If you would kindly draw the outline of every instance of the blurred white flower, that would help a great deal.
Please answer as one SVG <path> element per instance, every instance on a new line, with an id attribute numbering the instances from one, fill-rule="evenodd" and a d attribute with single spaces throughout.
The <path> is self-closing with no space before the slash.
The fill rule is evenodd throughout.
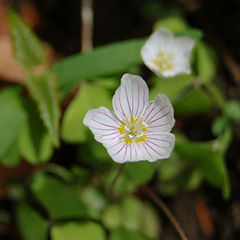
<path id="1" fill-rule="evenodd" d="M 129 74 L 124 74 L 122 78 L 120 87 L 117 89 L 113 98 L 113 110 L 103 107 L 93 109 L 88 111 L 83 121 L 86 126 L 90 128 L 95 137 L 96 140 L 104 145 L 112 159 L 116 162 L 121 163 L 129 161 L 131 162 L 143 160 L 147 160 L 151 162 L 159 159 L 168 158 L 172 151 L 176 137 L 170 132 L 175 122 L 173 114 L 173 108 L 167 96 L 163 94 L 158 94 L 154 100 L 149 102 L 149 91 L 146 83 L 140 76 Z"/>
<path id="2" fill-rule="evenodd" d="M 195 40 L 187 37 L 175 37 L 171 31 L 163 29 L 159 29 L 153 33 L 149 38 L 144 45 L 141 50 L 141 55 L 146 66 L 159 76 L 167 77 L 171 77 L 180 74 L 188 74 L 191 72 L 190 65 L 190 60 L 191 52 L 195 44 Z"/>

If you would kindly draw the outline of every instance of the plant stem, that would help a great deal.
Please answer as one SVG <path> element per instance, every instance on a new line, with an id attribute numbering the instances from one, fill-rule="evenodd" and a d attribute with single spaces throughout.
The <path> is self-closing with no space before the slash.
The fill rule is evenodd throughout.
<path id="1" fill-rule="evenodd" d="M 112 182 L 110 188 L 109 194 L 111 199 L 114 199 L 116 196 L 114 191 L 114 187 L 117 181 L 122 174 L 123 171 L 125 166 L 125 163 L 123 163 L 120 168 L 118 172 Z"/>
<path id="2" fill-rule="evenodd" d="M 93 48 L 93 25 L 94 19 L 93 21 L 94 16 L 93 9 L 93 0 L 82 0 L 81 3 L 81 10 L 82 28 L 81 36 L 82 34 L 82 39 L 81 46 L 82 52 L 88 52 L 92 50 Z"/>
<path id="3" fill-rule="evenodd" d="M 156 205 L 161 208 L 161 209 L 166 215 L 169 219 L 178 233 L 182 240 L 188 240 L 188 239 L 185 233 L 180 225 L 177 220 L 167 206 L 157 195 L 150 187 L 146 186 L 145 186 L 141 188 L 144 193 L 151 198 L 153 202 L 155 202 Z"/>

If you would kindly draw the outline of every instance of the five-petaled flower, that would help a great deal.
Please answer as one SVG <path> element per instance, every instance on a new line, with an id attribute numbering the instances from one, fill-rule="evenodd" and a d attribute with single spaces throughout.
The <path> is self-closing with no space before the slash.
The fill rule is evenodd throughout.
<path id="1" fill-rule="evenodd" d="M 163 29 L 159 29 L 153 33 L 149 38 L 141 50 L 141 54 L 144 62 L 146 66 L 153 71 L 156 75 L 166 77 L 171 77 L 180 74 L 189 74 L 191 71 L 190 64 L 190 60 L 191 52 L 196 42 L 192 39 L 187 37 L 175 37 L 171 31 Z"/>
<path id="2" fill-rule="evenodd" d="M 121 85 L 116 91 L 112 101 L 113 105 L 113 110 L 103 107 L 89 110 L 86 115 L 83 121 L 86 126 L 90 128 L 94 135 L 96 140 L 104 145 L 112 159 L 117 162 L 122 163 L 129 161 L 131 162 L 143 160 L 147 160 L 152 162 L 161 159 L 170 157 L 175 141 L 175 136 L 170 132 L 175 122 L 172 106 L 167 96 L 163 94 L 158 94 L 154 100 L 149 102 L 149 91 L 147 85 L 143 79 L 136 75 L 128 74 L 124 74 L 121 80 Z"/>

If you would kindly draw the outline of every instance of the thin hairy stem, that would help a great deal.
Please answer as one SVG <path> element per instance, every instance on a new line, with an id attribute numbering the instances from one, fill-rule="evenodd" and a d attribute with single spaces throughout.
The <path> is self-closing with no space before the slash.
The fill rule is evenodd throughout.
<path id="1" fill-rule="evenodd" d="M 125 163 L 123 163 L 120 168 L 118 172 L 112 182 L 110 187 L 109 194 L 110 198 L 113 199 L 117 196 L 116 195 L 114 191 L 114 187 L 117 182 L 117 181 L 122 174 L 123 171 L 125 166 Z"/>
<path id="2" fill-rule="evenodd" d="M 164 212 L 171 222 L 178 233 L 182 240 L 188 240 L 188 239 L 185 233 L 180 225 L 176 219 L 173 214 L 169 209 L 167 206 L 157 195 L 150 187 L 146 186 L 145 186 L 141 188 L 144 193 L 159 207 L 160 207 L 163 212 Z"/>

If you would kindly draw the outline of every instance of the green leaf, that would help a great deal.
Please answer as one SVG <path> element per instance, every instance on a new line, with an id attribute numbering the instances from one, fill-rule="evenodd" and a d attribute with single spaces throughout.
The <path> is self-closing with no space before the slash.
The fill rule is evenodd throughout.
<path id="1" fill-rule="evenodd" d="M 87 127 L 83 125 L 83 119 L 88 110 L 94 108 L 101 107 L 99 106 L 111 107 L 111 98 L 108 91 L 103 88 L 88 84 L 82 84 L 77 95 L 71 103 L 65 112 L 62 124 L 62 137 L 65 141 L 70 142 L 81 142 L 85 140 L 87 136 L 87 131 L 88 131 Z"/>
<path id="2" fill-rule="evenodd" d="M 188 29 L 181 31 L 176 32 L 175 35 L 177 37 L 181 37 L 183 36 L 195 39 L 195 40 L 199 40 L 202 39 L 203 35 L 203 33 L 200 29 L 194 28 L 188 28 Z"/>
<path id="3" fill-rule="evenodd" d="M 181 161 L 175 151 L 173 151 L 173 152 L 169 159 L 163 160 L 164 161 L 159 161 L 158 172 L 159 183 L 160 182 L 164 182 L 169 181 L 177 177 L 186 166 L 186 164 L 183 164 L 185 163 Z"/>
<path id="4" fill-rule="evenodd" d="M 215 136 L 218 136 L 223 133 L 226 129 L 226 128 L 230 127 L 230 123 L 231 124 L 229 120 L 225 117 L 219 117 L 215 119 L 212 125 L 212 131 Z"/>
<path id="5" fill-rule="evenodd" d="M 38 112 L 34 103 L 30 101 L 26 101 L 25 103 L 25 107 L 27 111 L 27 120 L 23 129 L 20 135 L 19 142 L 19 148 L 22 156 L 29 162 L 33 164 L 35 164 L 47 161 L 51 156 L 53 152 L 53 147 L 52 143 L 51 138 L 39 116 Z"/>
<path id="6" fill-rule="evenodd" d="M 140 162 L 130 162 L 126 164 L 125 169 L 125 173 L 132 181 L 138 185 L 140 185 L 146 183 L 152 179 L 154 172 L 154 165 L 151 163 L 147 161 L 144 161 Z"/>
<path id="7" fill-rule="evenodd" d="M 17 223 L 23 240 L 46 240 L 47 238 L 48 224 L 41 216 L 25 203 L 22 203 L 17 206 L 16 212 L 17 216 Z"/>
<path id="8" fill-rule="evenodd" d="M 2 160 L 2 164 L 6 167 L 13 167 L 19 164 L 20 160 L 20 155 L 18 147 L 17 142 L 14 142 L 9 148 L 8 152 L 7 152 Z"/>
<path id="9" fill-rule="evenodd" d="M 78 239 L 87 240 L 105 240 L 106 238 L 104 230 L 99 224 L 92 222 L 81 223 L 69 222 L 71 223 L 66 223 L 68 224 L 54 226 L 51 230 L 51 234 L 52 240 L 80 240 Z"/>
<path id="10" fill-rule="evenodd" d="M 178 93 L 186 87 L 190 85 L 192 82 L 192 76 L 190 75 L 179 75 L 179 76 L 167 78 L 159 77 L 153 77 L 154 85 L 150 90 L 150 99 L 155 99 L 156 95 L 160 93 L 163 93 L 167 95 L 170 99 L 174 101 Z"/>
<path id="11" fill-rule="evenodd" d="M 225 151 L 228 146 L 231 136 L 227 135 L 223 138 L 211 141 L 203 142 L 193 142 L 177 138 L 175 148 L 175 150 L 182 160 L 196 167 L 201 173 L 204 179 L 205 179 L 213 185 L 222 189 L 223 195 L 226 198 L 228 198 L 230 193 L 229 181 L 227 171 L 224 160 Z"/>
<path id="12" fill-rule="evenodd" d="M 87 186 L 89 187 L 85 187 L 81 193 L 82 199 L 89 208 L 89 211 L 91 211 L 91 215 L 95 217 L 95 219 L 100 219 L 101 217 L 101 213 L 103 209 L 106 205 L 107 203 L 102 193 L 95 188 L 91 186 Z"/>
<path id="13" fill-rule="evenodd" d="M 13 45 L 15 56 L 16 58 L 23 67 L 27 69 L 31 69 L 37 65 L 41 64 L 45 61 L 46 57 L 44 50 L 41 43 L 29 27 L 20 17 L 14 10 L 10 9 L 8 11 L 8 18 L 10 29 L 10 33 L 13 41 Z"/>
<path id="14" fill-rule="evenodd" d="M 139 232 L 150 238 L 155 239 L 159 237 L 160 229 L 160 222 L 155 210 L 148 204 L 142 202 L 136 198 L 132 197 L 128 197 L 123 200 L 119 203 L 117 203 L 107 206 L 103 213 L 103 222 L 106 227 L 111 230 L 114 230 L 122 227 L 126 229 Z"/>
<path id="15" fill-rule="evenodd" d="M 175 114 L 178 116 L 184 116 L 182 117 L 191 116 L 204 113 L 208 111 L 212 108 L 212 104 L 211 101 L 204 91 L 200 89 L 193 89 L 193 90 L 189 92 L 184 96 L 177 102 L 174 105 Z"/>
<path id="16" fill-rule="evenodd" d="M 37 104 L 40 112 L 41 117 L 50 135 L 55 146 L 59 146 L 59 124 L 60 112 L 59 108 L 58 89 L 56 80 L 53 74 L 49 72 L 47 72 L 37 76 L 31 75 L 26 79 L 28 88 L 33 98 Z"/>
<path id="17" fill-rule="evenodd" d="M 74 86 L 79 84 L 82 81 L 90 78 L 107 76 L 120 73 L 124 73 L 129 67 L 142 63 L 142 60 L 140 54 L 140 50 L 146 39 L 135 39 L 111 44 L 104 46 L 99 47 L 95 49 L 91 52 L 87 54 L 77 54 L 57 63 L 53 65 L 52 69 L 56 73 L 60 86 L 60 88 L 63 93 L 69 90 Z"/>
<path id="18" fill-rule="evenodd" d="M 15 143 L 18 137 L 26 119 L 25 111 L 24 110 L 22 106 L 22 100 L 19 93 L 20 93 L 19 89 L 11 87 L 12 88 L 5 88 L 4 90 L 0 91 L 0 119 L 1 117 L 0 126 L 0 161 L 2 161 L 5 156 L 5 155 L 9 153 L 10 149 Z M 6 160 L 5 158 L 5 162 L 6 164 Z"/>
<path id="19" fill-rule="evenodd" d="M 240 120 L 240 103 L 238 101 L 232 100 L 228 102 L 227 103 L 225 107 L 225 115 L 230 119 L 234 121 L 239 122 Z"/>
<path id="20" fill-rule="evenodd" d="M 169 16 L 156 22 L 153 29 L 154 29 L 154 31 L 160 28 L 164 28 L 174 32 L 180 32 L 185 31 L 188 27 L 188 26 L 185 20 L 180 17 L 176 16 Z"/>
<path id="21" fill-rule="evenodd" d="M 43 174 L 37 174 L 31 186 L 32 191 L 37 199 L 47 210 L 54 219 L 65 219 L 77 217 L 81 218 L 82 217 L 89 217 L 88 210 L 86 205 L 72 188 L 61 181 L 53 177 L 48 176 Z"/>
<path id="22" fill-rule="evenodd" d="M 213 49 L 209 46 L 201 42 L 200 42 L 196 45 L 197 57 L 197 74 L 200 78 L 203 83 L 207 83 L 213 80 L 215 77 L 217 73 L 217 60 L 216 55 Z"/>
<path id="23" fill-rule="evenodd" d="M 114 230 L 110 234 L 110 240 L 126 240 L 124 239 L 129 240 L 148 240 L 150 239 L 144 236 L 140 233 L 135 231 L 132 231 L 122 228 Z"/>

